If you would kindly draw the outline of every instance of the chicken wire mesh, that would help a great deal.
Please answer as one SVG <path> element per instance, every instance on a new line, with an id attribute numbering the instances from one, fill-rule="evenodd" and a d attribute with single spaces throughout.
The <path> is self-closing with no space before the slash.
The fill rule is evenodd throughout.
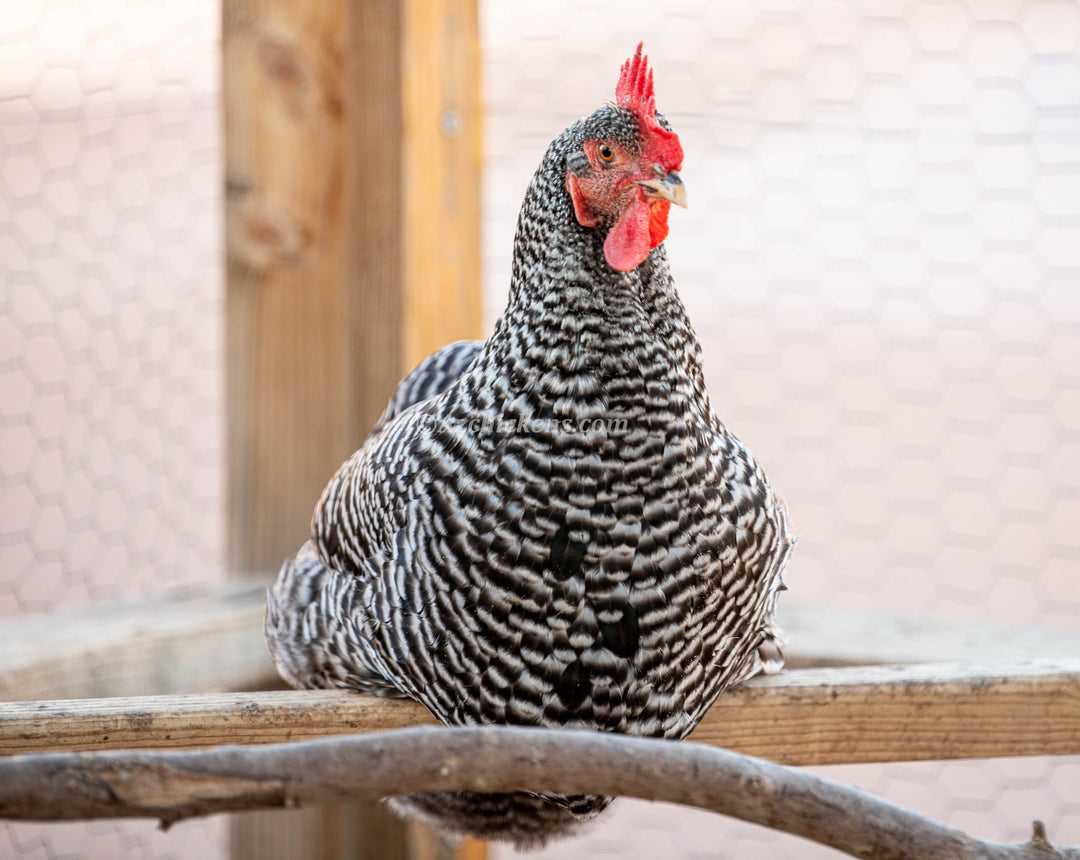
<path id="1" fill-rule="evenodd" d="M 972 0 L 965 2 L 797 0 L 715 3 L 500 2 L 482 3 L 487 151 L 484 196 L 484 275 L 489 321 L 504 303 L 516 207 L 549 139 L 610 96 L 618 64 L 642 37 L 657 69 L 658 102 L 683 139 L 691 209 L 674 213 L 669 247 L 677 282 L 704 345 L 710 390 L 720 416 L 754 449 L 787 501 L 800 541 L 789 572 L 788 603 L 906 610 L 1077 629 L 1080 587 L 1080 5 L 1068 0 Z M 222 568 L 221 210 L 217 3 L 164 6 L 132 0 L 23 0 L 0 11 L 0 302 L 0 616 L 214 580 Z M 823 771 L 985 837 L 1020 840 L 1038 816 L 1058 841 L 1080 843 L 1080 760 L 1068 758 L 830 768 Z M 708 815 L 624 800 L 585 837 L 533 857 L 834 857 L 836 853 Z M 164 835 L 143 824 L 0 825 L 0 857 L 224 857 L 221 822 L 181 825 Z"/>
<path id="2" fill-rule="evenodd" d="M 222 575 L 222 301 L 218 9 L 216 4 L 163 4 L 113 0 L 21 0 L 0 6 L 0 368 L 0 618 L 107 598 L 136 596 L 212 581 Z M 224 856 L 225 831 L 222 821 L 209 821 L 161 833 L 152 822 L 0 826 L 0 858 L 147 858 Z"/>
<path id="3" fill-rule="evenodd" d="M 162 11 L 156 4 L 31 2 L 6 4 L 0 15 L 0 209 L 5 227 L 0 235 L 3 313 L 0 317 L 0 565 L 0 616 L 50 609 L 95 598 L 140 594 L 211 579 L 221 574 L 221 376 L 220 153 L 215 9 L 209 6 Z"/>

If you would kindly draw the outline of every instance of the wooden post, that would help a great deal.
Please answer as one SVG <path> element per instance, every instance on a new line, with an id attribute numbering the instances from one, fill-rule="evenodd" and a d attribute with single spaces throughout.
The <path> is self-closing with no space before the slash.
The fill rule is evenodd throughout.
<path id="1" fill-rule="evenodd" d="M 363 440 L 401 376 L 422 357 L 448 341 L 480 335 L 479 218 L 480 166 L 479 42 L 476 0 L 224 0 L 222 28 L 226 157 L 228 472 L 228 557 L 234 574 L 273 572 L 307 538 L 312 507 L 333 471 Z M 406 826 L 377 806 L 346 804 L 322 811 L 239 816 L 233 829 L 233 857 L 406 857 Z"/>
<path id="2" fill-rule="evenodd" d="M 480 164 L 479 49 L 475 0 L 225 0 L 223 34 L 226 143 L 227 350 L 229 409 L 229 560 L 234 572 L 274 570 L 307 536 L 311 511 L 333 469 L 361 443 L 402 375 L 427 354 L 453 339 L 480 336 L 479 216 Z"/>

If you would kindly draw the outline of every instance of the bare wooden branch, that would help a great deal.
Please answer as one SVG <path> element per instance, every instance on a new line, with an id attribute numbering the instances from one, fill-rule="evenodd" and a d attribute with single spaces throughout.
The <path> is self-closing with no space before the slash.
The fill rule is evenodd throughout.
<path id="1" fill-rule="evenodd" d="M 803 670 L 757 679 L 720 697 L 691 738 L 695 741 L 797 765 L 1080 753 L 1080 660 L 981 667 L 958 664 Z M 285 691 L 263 693 L 0 704 L 0 754 L 129 748 L 195 748 L 227 743 L 264 743 L 395 728 L 431 722 L 430 714 L 417 703 L 335 691 Z"/>
<path id="2" fill-rule="evenodd" d="M 829 845 L 856 857 L 931 860 L 1041 860 L 1080 857 L 1078 849 L 1051 849 L 1040 824 L 1027 845 L 1014 846 L 985 842 L 853 789 L 781 765 L 698 744 L 670 742 L 580 731 L 503 728 L 409 729 L 361 737 L 347 737 L 259 747 L 223 747 L 211 751 L 29 755 L 0 760 L 0 817 L 36 820 L 63 820 L 108 817 L 154 817 L 167 824 L 189 817 L 242 809 L 291 807 L 349 797 L 373 798 L 430 791 L 469 790 L 495 792 L 527 789 L 560 792 L 614 794 L 678 803 L 726 814 Z"/>

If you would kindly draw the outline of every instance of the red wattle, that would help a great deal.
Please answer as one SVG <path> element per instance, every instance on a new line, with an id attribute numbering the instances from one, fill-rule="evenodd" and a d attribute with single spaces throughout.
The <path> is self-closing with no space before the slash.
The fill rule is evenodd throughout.
<path id="1" fill-rule="evenodd" d="M 651 249 L 650 240 L 650 205 L 640 198 L 634 200 L 626 209 L 609 233 L 604 243 L 605 258 L 612 268 L 619 271 L 630 271 L 644 261 Z"/>
<path id="2" fill-rule="evenodd" d="M 650 207 L 649 233 L 650 247 L 655 248 L 665 240 L 669 232 L 668 219 L 671 203 L 665 200 L 659 200 L 652 203 Z"/>
<path id="3" fill-rule="evenodd" d="M 643 199 L 637 199 L 630 204 L 606 238 L 604 246 L 605 257 L 613 269 L 629 272 L 645 260 L 650 250 L 663 242 L 669 233 L 668 218 L 671 203 L 663 200 L 648 202 Z"/>

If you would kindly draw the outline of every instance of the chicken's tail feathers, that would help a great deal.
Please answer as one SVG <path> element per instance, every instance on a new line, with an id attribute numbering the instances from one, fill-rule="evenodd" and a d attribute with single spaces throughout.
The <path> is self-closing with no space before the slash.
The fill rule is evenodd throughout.
<path id="1" fill-rule="evenodd" d="M 343 688 L 396 697 L 404 695 L 374 667 L 375 660 L 365 660 L 371 644 L 359 634 L 355 602 L 360 598 L 360 577 L 339 572 L 324 566 L 312 542 L 308 541 L 295 556 L 284 562 L 275 585 L 268 589 L 265 622 L 266 637 L 272 657 L 280 675 L 291 686 L 302 689 Z"/>
<path id="2" fill-rule="evenodd" d="M 472 364 L 483 349 L 484 342 L 477 340 L 460 340 L 444 346 L 426 358 L 399 383 L 383 413 L 372 430 L 372 434 L 379 432 L 387 423 L 409 408 L 441 394 L 457 381 Z"/>

